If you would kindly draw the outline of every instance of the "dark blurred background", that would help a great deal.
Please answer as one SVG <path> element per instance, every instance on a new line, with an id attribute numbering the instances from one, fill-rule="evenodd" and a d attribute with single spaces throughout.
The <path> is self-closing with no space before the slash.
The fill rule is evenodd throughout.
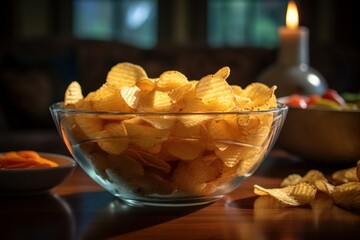
<path id="1" fill-rule="evenodd" d="M 95 0 L 15 0 L 3 2 L 0 11 L 0 100 L 0 129 L 4 140 L 1 144 L 8 143 L 10 134 L 15 132 L 55 130 L 48 108 L 52 102 L 62 101 L 67 84 L 76 79 L 82 86 L 84 94 L 96 89 L 103 83 L 110 68 L 118 62 L 127 61 L 142 65 L 150 77 L 155 77 L 164 71 L 172 69 L 181 71 L 190 79 L 198 79 L 226 65 L 231 68 L 230 82 L 242 86 L 254 81 L 257 75 L 276 60 L 279 43 L 277 27 L 285 25 L 285 18 L 287 1 L 282 0 Z M 330 87 L 342 92 L 360 90 L 359 71 L 359 30 L 355 14 L 356 9 L 351 1 L 327 0 L 296 0 L 299 11 L 300 25 L 308 27 L 310 31 L 309 49 L 310 64 L 324 75 Z"/>

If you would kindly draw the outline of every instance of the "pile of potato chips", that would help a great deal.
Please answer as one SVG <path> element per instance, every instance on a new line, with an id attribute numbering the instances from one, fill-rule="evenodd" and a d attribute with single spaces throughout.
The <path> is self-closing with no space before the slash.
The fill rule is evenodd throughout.
<path id="1" fill-rule="evenodd" d="M 244 88 L 228 84 L 226 80 L 230 73 L 230 69 L 225 67 L 198 80 L 188 80 L 186 76 L 177 71 L 165 71 L 157 78 L 150 78 L 141 66 L 126 62 L 122 62 L 112 67 L 107 76 L 106 82 L 98 89 L 83 97 L 80 84 L 75 81 L 70 84 L 65 93 L 64 106 L 68 109 L 87 110 L 74 115 L 73 119 L 67 119 L 62 127 L 63 135 L 77 142 L 83 142 L 82 150 L 88 155 L 91 163 L 96 172 L 103 180 L 125 186 L 122 191 L 143 195 L 156 194 L 167 195 L 175 192 L 193 195 L 210 195 L 223 190 L 219 187 L 228 183 L 238 176 L 247 176 L 263 157 L 267 150 L 271 140 L 271 136 L 279 125 L 276 113 L 269 111 L 258 111 L 278 108 L 275 93 L 276 86 L 270 87 L 260 83 L 253 83 Z M 85 146 L 86 139 L 92 140 Z"/>
<path id="2" fill-rule="evenodd" d="M 45 168 L 54 167 L 58 166 L 58 164 L 41 156 L 38 152 L 30 150 L 22 150 L 20 151 L 12 151 L 6 152 L 1 155 L 0 156 L 0 170 L 3 169 L 24 169 Z"/>
<path id="3" fill-rule="evenodd" d="M 265 196 L 269 195 L 280 201 L 285 206 L 302 206 L 310 204 L 315 198 L 318 191 L 325 193 L 331 198 L 336 205 L 349 209 L 360 209 L 360 161 L 359 159 L 357 166 L 336 171 L 331 176 L 330 182 L 319 170 L 309 170 L 303 177 L 298 174 L 291 174 L 282 181 L 279 188 L 274 188 L 270 189 L 264 188 L 258 185 L 254 185 L 254 193 L 260 196 Z"/>

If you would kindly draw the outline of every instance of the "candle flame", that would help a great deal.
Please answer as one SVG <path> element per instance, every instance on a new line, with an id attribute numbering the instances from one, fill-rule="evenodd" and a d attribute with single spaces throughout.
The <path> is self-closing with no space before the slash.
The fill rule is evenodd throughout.
<path id="1" fill-rule="evenodd" d="M 286 26 L 291 29 L 296 29 L 298 26 L 299 17 L 298 14 L 298 10 L 295 2 L 291 0 L 288 3 L 286 15 Z"/>

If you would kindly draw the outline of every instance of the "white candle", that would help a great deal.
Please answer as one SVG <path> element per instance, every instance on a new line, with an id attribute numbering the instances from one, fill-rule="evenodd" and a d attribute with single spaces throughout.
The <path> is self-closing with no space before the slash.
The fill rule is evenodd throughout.
<path id="1" fill-rule="evenodd" d="M 324 77 L 315 69 L 309 65 L 309 48 L 308 44 L 309 38 L 309 30 L 305 27 L 299 27 L 298 12 L 295 2 L 289 0 L 286 16 L 286 27 L 280 27 L 279 32 L 280 42 L 278 58 L 276 63 L 268 68 L 258 77 L 258 81 L 266 84 L 269 86 L 275 85 L 279 88 L 276 91 L 276 95 L 279 97 L 287 96 L 293 94 L 323 94 L 328 87 Z"/>
<path id="2" fill-rule="evenodd" d="M 279 57 L 278 60 L 280 65 L 287 65 L 285 66 L 304 64 L 308 64 L 309 59 L 309 55 L 308 53 L 309 49 L 308 45 L 309 37 L 309 30 L 305 27 L 299 27 L 298 25 L 299 20 L 297 7 L 295 3 L 291 0 L 290 0 L 288 4 L 286 16 L 286 27 L 279 27 L 280 45 Z"/>

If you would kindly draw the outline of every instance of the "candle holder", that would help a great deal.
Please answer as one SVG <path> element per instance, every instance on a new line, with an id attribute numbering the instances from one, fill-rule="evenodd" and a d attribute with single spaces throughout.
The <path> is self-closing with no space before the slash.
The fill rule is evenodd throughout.
<path id="1" fill-rule="evenodd" d="M 326 91 L 328 87 L 324 77 L 315 69 L 309 65 L 309 30 L 305 27 L 297 27 L 298 22 L 297 9 L 294 2 L 290 1 L 288 7 L 286 19 L 287 27 L 283 27 L 279 28 L 280 44 L 279 52 L 277 62 L 268 68 L 258 76 L 257 82 L 258 81 L 271 86 L 276 84 L 277 88 L 277 96 L 281 97 L 293 94 L 301 94 L 305 95 L 312 94 L 322 94 Z M 295 24 L 290 21 L 294 19 L 294 16 L 288 14 L 295 14 Z M 292 6 L 296 10 L 290 8 Z"/>

